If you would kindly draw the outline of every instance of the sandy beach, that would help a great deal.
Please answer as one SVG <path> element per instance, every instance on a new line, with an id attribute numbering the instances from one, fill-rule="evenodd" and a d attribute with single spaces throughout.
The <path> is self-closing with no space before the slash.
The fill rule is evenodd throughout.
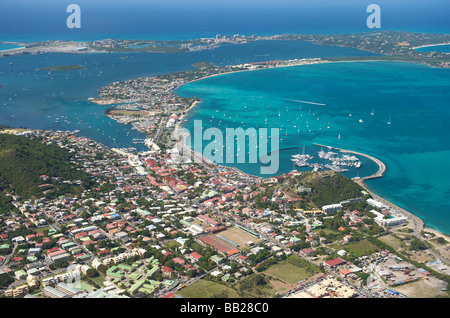
<path id="1" fill-rule="evenodd" d="M 411 49 L 415 49 L 429 47 L 437 46 L 450 45 L 450 43 L 439 43 L 437 44 L 424 45 L 420 46 L 414 47 Z"/>
<path id="2" fill-rule="evenodd" d="M 12 49 L 0 50 L 0 54 L 5 54 L 12 53 L 16 51 L 24 49 L 26 47 L 20 47 Z"/>
<path id="3" fill-rule="evenodd" d="M 176 123 L 174 127 L 174 131 L 177 131 L 184 118 L 188 113 L 191 110 L 199 103 L 201 102 L 199 101 L 194 101 L 188 109 L 184 110 L 182 115 L 178 118 L 179 120 L 180 121 Z"/>
<path id="4" fill-rule="evenodd" d="M 90 99 L 89 101 L 99 105 L 109 105 L 116 104 L 117 102 L 117 100 L 113 99 L 108 99 L 104 100 L 100 99 Z"/>

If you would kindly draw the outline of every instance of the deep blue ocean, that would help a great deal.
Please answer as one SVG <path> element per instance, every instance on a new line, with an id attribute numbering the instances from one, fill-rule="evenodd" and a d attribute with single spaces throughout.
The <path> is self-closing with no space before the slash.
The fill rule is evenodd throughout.
<path id="1" fill-rule="evenodd" d="M 447 199 L 450 193 L 448 158 L 450 154 L 448 124 L 450 105 L 450 71 L 409 63 L 366 62 L 362 63 L 339 63 L 307 66 L 225 75 L 190 84 L 180 89 L 179 94 L 202 97 L 203 102 L 191 112 L 185 125 L 189 127 L 194 119 L 203 119 L 205 126 L 219 124 L 217 114 L 223 117 L 221 125 L 241 124 L 263 126 L 265 118 L 272 118 L 272 124 L 284 128 L 283 147 L 306 147 L 308 152 L 318 151 L 311 143 L 319 143 L 364 152 L 379 158 L 387 164 L 388 169 L 384 177 L 366 182 L 372 190 L 424 219 L 428 226 L 450 234 L 449 205 Z M 77 1 L 82 11 L 82 29 L 68 29 L 66 25 L 68 2 L 56 0 L 35 1 L 23 0 L 3 0 L 0 4 L 0 41 L 74 40 L 81 41 L 114 38 L 171 40 L 239 34 L 269 35 L 286 33 L 323 34 L 351 33 L 374 31 L 366 27 L 367 7 L 372 1 L 352 0 L 282 1 L 214 1 L 147 1 L 131 0 L 125 5 L 117 1 Z M 105 107 L 88 102 L 88 97 L 96 97 L 98 89 L 115 81 L 191 69 L 194 63 L 204 61 L 222 65 L 291 58 L 371 55 L 370 53 L 346 48 L 318 46 L 311 43 L 262 41 L 243 45 L 225 45 L 213 51 L 173 54 L 128 53 L 100 54 L 46 54 L 0 58 L 0 124 L 21 127 L 63 130 L 80 130 L 80 135 L 89 137 L 112 147 L 134 147 L 144 151 L 143 145 L 132 143 L 133 138 L 143 138 L 142 134 L 103 115 Z M 445 0 L 420 1 L 416 0 L 377 1 L 381 8 L 381 30 L 450 33 L 450 2 Z M 86 67 L 82 70 L 63 72 L 40 71 L 36 68 L 77 63 Z M 297 149 L 282 152 L 280 171 L 287 172 L 293 168 L 289 155 L 302 151 Z M 377 168 L 372 162 L 363 160 L 360 176 L 373 173 Z M 296 103 L 288 99 L 324 103 L 324 107 Z M 250 173 L 258 174 L 258 166 L 238 167 Z M 241 114 L 243 102 L 251 110 Z M 0 50 L 10 48 L 12 44 L 0 44 Z M 386 126 L 389 117 L 393 124 Z"/>

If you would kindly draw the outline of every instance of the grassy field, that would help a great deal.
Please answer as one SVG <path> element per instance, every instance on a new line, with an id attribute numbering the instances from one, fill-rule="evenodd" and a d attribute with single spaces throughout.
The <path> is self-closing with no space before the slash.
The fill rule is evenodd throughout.
<path id="1" fill-rule="evenodd" d="M 195 283 L 184 288 L 177 293 L 178 294 L 185 298 L 211 298 L 215 297 L 228 298 L 239 298 L 239 295 L 232 289 L 228 287 L 218 283 L 205 280 L 202 279 L 196 282 Z"/>
<path id="2" fill-rule="evenodd" d="M 271 266 L 262 274 L 270 281 L 265 290 L 266 294 L 271 294 L 269 295 L 274 296 L 276 292 L 283 294 L 290 289 L 291 289 L 294 284 L 301 280 L 310 278 L 318 272 L 318 269 L 311 265 L 306 267 L 304 261 L 296 256 L 292 256 L 282 261 L 277 264 Z M 270 289 L 268 288 L 270 285 Z"/>
<path id="3" fill-rule="evenodd" d="M 279 280 L 264 274 L 257 274 L 260 276 L 265 278 L 266 283 L 263 285 L 257 285 L 253 283 L 249 283 L 252 279 L 251 277 L 247 277 L 236 286 L 236 289 L 240 291 L 241 296 L 244 298 L 273 298 L 277 292 L 282 292 L 288 289 L 291 286 L 285 282 Z"/>
<path id="4" fill-rule="evenodd" d="M 106 279 L 102 274 L 96 277 L 91 278 L 91 280 L 100 286 L 104 286 L 104 284 L 103 284 Z M 82 283 L 86 284 L 88 283 L 84 282 Z"/>
<path id="5" fill-rule="evenodd" d="M 393 248 L 394 250 L 398 250 L 403 247 L 404 247 L 404 245 L 400 240 L 395 237 L 391 235 L 385 235 L 378 238 L 379 240 L 387 244 Z"/>
<path id="6" fill-rule="evenodd" d="M 92 291 L 96 290 L 97 289 L 86 282 L 82 281 L 80 281 L 79 286 L 75 286 L 78 288 L 82 290 L 86 290 L 91 292 Z M 100 283 L 99 285 L 102 286 L 104 285 L 100 282 L 100 278 L 97 282 L 98 283 Z M 101 281 L 102 283 L 104 280 Z"/>
<path id="7" fill-rule="evenodd" d="M 49 226 L 44 227 L 35 229 L 35 233 L 43 233 L 45 231 L 50 229 L 51 227 Z"/>
<path id="8" fill-rule="evenodd" d="M 294 265 L 287 262 L 280 262 L 282 263 L 272 266 L 263 273 L 272 276 L 290 284 L 294 284 L 300 280 L 310 277 L 311 275 L 307 273 L 305 269 Z"/>
<path id="9" fill-rule="evenodd" d="M 172 241 L 168 241 L 164 243 L 169 249 L 173 249 L 177 248 L 181 246 L 181 244 L 174 240 L 170 240 Z"/>
<path id="10" fill-rule="evenodd" d="M 260 242 L 261 240 L 237 228 L 233 227 L 227 229 L 227 230 L 220 233 L 218 234 L 225 238 L 230 240 L 238 244 L 240 249 L 245 249 L 250 247 L 245 243 L 251 241 L 256 244 Z"/>
<path id="11" fill-rule="evenodd" d="M 417 281 L 400 286 L 395 287 L 395 290 L 402 293 L 407 295 L 413 298 L 431 298 L 442 297 L 447 298 L 448 296 L 446 292 L 440 290 L 439 286 L 432 281 L 419 280 Z"/>
<path id="12" fill-rule="evenodd" d="M 351 243 L 341 246 L 337 247 L 338 249 L 342 249 L 352 254 L 356 257 L 358 257 L 371 254 L 372 253 L 380 250 L 381 249 L 371 243 L 367 240 L 362 240 L 360 241 Z"/>

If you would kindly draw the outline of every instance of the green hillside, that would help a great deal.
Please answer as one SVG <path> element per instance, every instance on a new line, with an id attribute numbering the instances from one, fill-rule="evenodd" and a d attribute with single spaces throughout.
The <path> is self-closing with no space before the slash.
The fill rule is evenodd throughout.
<path id="1" fill-rule="evenodd" d="M 0 136 L 0 192 L 6 191 L 17 194 L 23 198 L 28 198 L 34 196 L 40 197 L 44 195 L 43 191 L 51 189 L 50 194 L 58 195 L 70 193 L 75 194 L 81 192 L 80 185 L 61 183 L 65 180 L 70 181 L 81 180 L 84 186 L 88 185 L 90 180 L 88 175 L 73 168 L 70 163 L 71 156 L 68 151 L 55 145 L 46 145 L 38 140 L 34 140 L 21 136 L 5 134 Z M 40 186 L 45 184 L 50 184 L 47 186 Z M 43 178 L 44 174 L 48 178 Z"/>
<path id="2" fill-rule="evenodd" d="M 310 200 L 318 207 L 329 204 L 333 204 L 348 199 L 360 197 L 361 195 L 362 188 L 350 179 L 347 178 L 339 173 L 332 171 L 320 171 L 318 172 L 306 172 L 297 178 L 297 186 L 301 186 L 312 189 L 310 194 L 304 195 L 306 200 Z"/>

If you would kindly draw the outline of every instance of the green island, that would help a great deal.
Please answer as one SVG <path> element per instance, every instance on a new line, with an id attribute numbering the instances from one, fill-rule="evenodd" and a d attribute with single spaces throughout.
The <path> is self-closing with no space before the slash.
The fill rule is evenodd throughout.
<path id="1" fill-rule="evenodd" d="M 43 68 L 38 68 L 38 70 L 53 71 L 69 71 L 83 69 L 84 67 L 85 66 L 77 65 L 63 65 L 61 66 L 55 66 Z"/>

